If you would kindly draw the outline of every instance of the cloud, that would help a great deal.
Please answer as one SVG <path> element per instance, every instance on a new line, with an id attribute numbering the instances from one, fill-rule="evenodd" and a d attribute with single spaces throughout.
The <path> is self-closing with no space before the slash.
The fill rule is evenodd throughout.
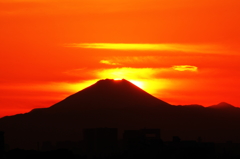
<path id="1" fill-rule="evenodd" d="M 161 56 L 132 56 L 126 55 L 128 56 L 109 56 L 105 57 L 104 56 L 105 60 L 101 60 L 100 63 L 111 64 L 116 66 L 117 65 L 132 67 L 142 67 L 149 66 L 149 63 L 151 63 L 151 67 L 153 67 L 157 64 L 159 67 L 159 61 L 163 60 Z"/>
<path id="2" fill-rule="evenodd" d="M 180 65 L 171 67 L 155 68 L 144 68 L 124 67 L 119 68 L 103 69 L 97 69 L 92 72 L 92 74 L 95 74 L 96 78 L 100 78 L 100 79 L 104 78 L 119 79 L 124 79 L 122 78 L 129 79 L 143 79 L 162 78 L 169 78 L 167 79 L 174 78 L 181 78 L 190 77 L 196 75 L 195 72 L 198 72 L 198 68 L 197 66 L 183 65 Z"/>
<path id="3" fill-rule="evenodd" d="M 101 60 L 100 63 L 110 65 L 122 65 L 120 63 L 116 63 L 109 60 Z"/>
<path id="4" fill-rule="evenodd" d="M 114 64 L 118 64 L 125 67 L 145 68 L 147 67 L 156 68 L 165 68 L 173 66 L 179 66 L 183 67 L 184 66 L 186 68 L 192 66 L 202 66 L 202 62 L 198 59 L 203 59 L 207 60 L 204 56 L 197 54 L 191 55 L 187 54 L 185 55 L 177 56 L 174 54 L 158 54 L 160 55 L 150 56 L 134 56 L 136 55 L 131 56 L 127 55 L 128 56 L 105 56 L 104 58 L 106 61 L 106 63 L 108 63 L 107 61 Z M 216 58 L 212 57 L 216 60 Z"/>
<path id="5" fill-rule="evenodd" d="M 188 71 L 197 72 L 198 71 L 198 67 L 189 65 L 177 65 L 179 66 L 175 66 L 171 67 L 175 70 L 180 71 Z"/>
<path id="6" fill-rule="evenodd" d="M 215 45 L 195 44 L 197 45 L 189 44 L 149 44 L 131 43 L 74 43 L 65 45 L 67 47 L 76 47 L 88 49 L 98 49 L 117 50 L 127 50 L 146 51 L 163 51 L 182 52 L 186 52 L 205 53 L 210 53 L 214 54 L 223 53 L 225 52 L 224 49 L 219 46 Z"/>
<path id="7" fill-rule="evenodd" d="M 112 79 L 142 79 L 163 78 L 165 79 L 174 78 L 178 79 L 183 78 L 190 78 L 196 75 L 195 73 L 199 71 L 197 66 L 187 65 L 173 65 L 175 66 L 161 67 L 157 67 L 153 68 L 147 67 L 122 67 L 94 69 L 77 69 L 69 70 L 64 72 L 65 75 L 69 76 L 69 78 L 73 77 L 77 77 L 82 80 L 93 79 L 103 79 L 107 78 Z"/>

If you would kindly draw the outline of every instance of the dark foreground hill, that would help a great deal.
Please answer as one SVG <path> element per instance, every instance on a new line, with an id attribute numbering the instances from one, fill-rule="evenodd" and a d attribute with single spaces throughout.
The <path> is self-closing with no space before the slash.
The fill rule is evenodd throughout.
<path id="1" fill-rule="evenodd" d="M 121 137 L 123 130 L 130 129 L 153 128 L 161 128 L 161 135 L 163 140 L 169 140 L 174 136 L 179 136 L 183 139 L 190 139 L 194 140 L 201 136 L 204 141 L 224 142 L 231 140 L 235 142 L 240 142 L 240 109 L 224 103 L 207 108 L 200 106 L 174 106 L 156 98 L 126 80 L 115 81 L 107 79 L 101 80 L 87 88 L 70 96 L 62 101 L 48 108 L 35 109 L 28 113 L 2 118 L 0 120 L 0 129 L 5 131 L 6 142 L 13 148 L 17 147 L 31 149 L 37 148 L 37 143 L 45 141 L 78 141 L 82 140 L 82 130 L 86 128 L 111 127 L 119 129 L 119 137 Z"/>

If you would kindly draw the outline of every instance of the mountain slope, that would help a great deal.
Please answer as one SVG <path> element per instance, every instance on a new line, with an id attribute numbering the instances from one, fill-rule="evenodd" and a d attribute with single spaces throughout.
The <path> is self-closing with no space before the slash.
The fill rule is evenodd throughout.
<path id="1" fill-rule="evenodd" d="M 64 100 L 54 105 L 49 109 L 53 110 L 60 111 L 61 109 L 65 111 L 68 110 L 80 110 L 84 109 L 107 108 L 115 107 L 114 108 L 134 107 L 159 106 L 169 106 L 171 105 L 151 95 L 146 92 L 125 79 L 121 80 L 117 80 L 105 79 L 106 80 L 101 80 L 91 86 L 80 91 L 70 96 Z"/>
<path id="2" fill-rule="evenodd" d="M 171 105 L 149 94 L 128 81 L 126 80 L 114 81 L 116 80 L 105 79 L 107 80 L 101 80 L 89 87 L 72 95 L 48 108 L 41 108 L 35 109 L 25 114 L 19 114 L 14 116 L 6 117 L 0 119 L 0 130 L 5 131 L 6 141 L 13 147 L 32 148 L 34 144 L 40 141 L 53 141 L 76 140 L 80 140 L 81 138 L 82 129 L 96 127 L 116 127 L 123 130 L 124 129 L 139 128 L 149 125 L 151 109 L 161 109 L 167 107 L 171 107 Z"/>
<path id="3" fill-rule="evenodd" d="M 179 136 L 183 139 L 194 140 L 201 136 L 204 141 L 224 142 L 230 140 L 240 142 L 240 130 L 239 126 L 240 120 L 240 112 L 239 108 L 234 108 L 234 111 L 219 111 L 218 109 L 206 108 L 199 106 L 173 106 L 152 96 L 129 82 L 125 80 L 118 81 L 110 80 L 100 80 L 99 82 L 83 90 L 76 93 L 48 108 L 34 110 L 29 113 L 6 117 L 0 119 L 0 130 L 5 131 L 6 141 L 12 148 L 16 148 L 37 149 L 37 142 L 50 141 L 54 142 L 59 141 L 80 141 L 82 138 L 82 130 L 86 128 L 109 127 L 119 128 L 120 138 L 123 130 L 128 129 L 155 128 L 161 128 L 162 140 L 169 140 L 174 136 Z"/>

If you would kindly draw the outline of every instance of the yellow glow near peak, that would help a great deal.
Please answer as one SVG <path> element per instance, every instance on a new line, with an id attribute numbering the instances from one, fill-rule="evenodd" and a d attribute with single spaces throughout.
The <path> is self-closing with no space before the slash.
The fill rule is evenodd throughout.
<path id="1" fill-rule="evenodd" d="M 131 83 L 142 89 L 144 88 L 144 86 L 143 82 L 136 80 L 129 80 Z M 115 79 L 113 80 L 115 81 L 121 81 L 124 79 L 117 78 Z"/>
<path id="2" fill-rule="evenodd" d="M 156 70 L 149 68 L 130 68 L 125 67 L 121 68 L 105 69 L 101 71 L 97 71 L 96 73 L 99 78 L 100 79 L 104 79 L 106 78 L 118 80 L 121 79 L 125 79 L 129 81 L 135 85 L 148 92 L 152 94 L 154 94 L 158 92 L 158 91 L 166 88 L 169 87 L 169 81 L 164 79 L 155 79 L 154 76 L 157 70 Z"/>
<path id="3" fill-rule="evenodd" d="M 140 81 L 134 80 L 129 80 L 129 81 L 138 87 L 142 89 L 144 89 L 144 83 Z"/>
<path id="4" fill-rule="evenodd" d="M 113 79 L 117 82 L 123 79 L 130 81 L 130 82 L 149 93 L 153 95 L 158 95 L 164 92 L 164 90 L 169 89 L 171 86 L 171 82 L 167 79 L 158 78 L 156 75 L 160 73 L 158 69 L 148 68 L 133 68 L 123 67 L 121 68 L 116 68 L 108 69 L 96 70 L 92 73 L 94 74 L 96 78 L 95 79 L 83 81 L 78 83 L 61 83 L 61 89 L 63 85 L 64 85 L 66 92 L 70 92 L 75 93 L 73 92 L 79 91 L 97 82 L 98 80 L 103 79 Z"/>
<path id="5" fill-rule="evenodd" d="M 90 80 L 84 81 L 77 83 L 59 83 L 59 87 L 64 88 L 66 92 L 76 92 L 81 90 L 97 82 L 99 79 L 93 79 L 95 80 Z"/>

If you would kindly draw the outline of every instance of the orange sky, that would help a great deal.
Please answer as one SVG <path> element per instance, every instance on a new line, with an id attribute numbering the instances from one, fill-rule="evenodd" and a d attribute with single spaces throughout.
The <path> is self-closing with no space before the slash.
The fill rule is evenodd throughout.
<path id="1" fill-rule="evenodd" d="M 239 90 L 240 70 L 240 43 L 240 0 L 234 0 L 110 0 L 0 0 L 0 81 L 0 116 L 10 115 L 18 113 L 23 113 L 37 107 L 47 107 L 75 92 L 89 85 L 102 78 L 125 78 L 135 83 L 150 93 L 172 104 L 200 104 L 207 106 L 224 101 L 240 107 Z"/>

